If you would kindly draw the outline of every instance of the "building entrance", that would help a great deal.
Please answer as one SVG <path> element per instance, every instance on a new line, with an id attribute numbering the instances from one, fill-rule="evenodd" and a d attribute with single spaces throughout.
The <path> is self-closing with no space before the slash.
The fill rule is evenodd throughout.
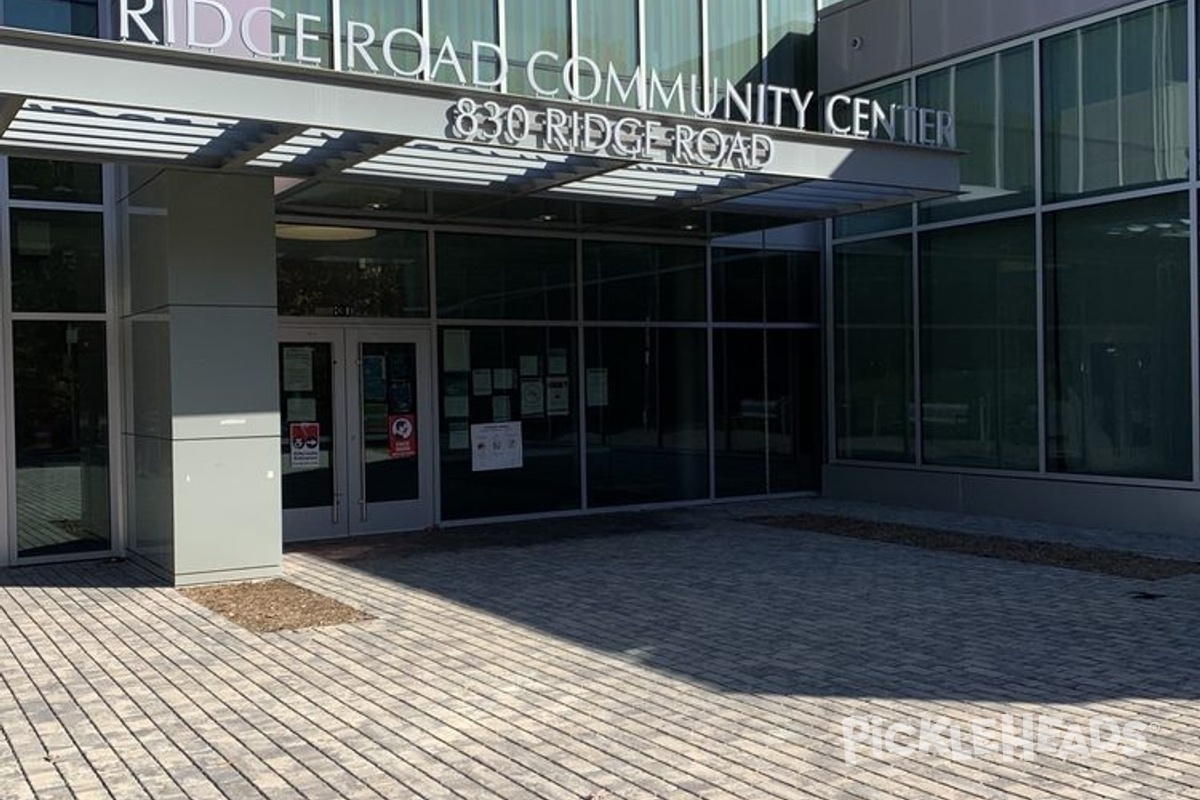
<path id="1" fill-rule="evenodd" d="M 283 520 L 285 542 L 424 529 L 433 522 L 433 439 L 428 332 L 393 328 L 357 327 L 282 327 L 279 346 Z"/>

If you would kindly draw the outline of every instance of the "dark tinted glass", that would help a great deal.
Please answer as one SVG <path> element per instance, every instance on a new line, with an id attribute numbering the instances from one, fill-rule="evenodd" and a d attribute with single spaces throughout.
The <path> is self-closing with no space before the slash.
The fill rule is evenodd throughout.
<path id="1" fill-rule="evenodd" d="M 1045 227 L 1048 465 L 1054 471 L 1187 480 L 1192 476 L 1192 386 L 1190 246 L 1191 223 L 1187 196 L 1183 193 L 1048 214 Z"/>
<path id="2" fill-rule="evenodd" d="M 575 317 L 575 241 L 458 234 L 437 235 L 437 287 L 439 316 L 443 318 L 470 319 L 492 319 L 565 320 Z"/>
<path id="3" fill-rule="evenodd" d="M 99 36 L 98 23 L 97 0 L 4 0 L 2 7 L 4 26 L 92 37 Z"/>
<path id="4" fill-rule="evenodd" d="M 12 293 L 14 310 L 21 312 L 103 312 L 105 308 L 105 284 L 103 218 L 100 213 L 15 209 L 11 212 L 12 230 Z"/>
<path id="5" fill-rule="evenodd" d="M 589 503 L 594 507 L 704 498 L 709 495 L 708 465 L 707 344 L 704 330 L 646 328 L 590 330 L 586 332 L 587 362 L 586 366 Z"/>
<path id="6" fill-rule="evenodd" d="M 284 509 L 318 508 L 334 505 L 334 469 L 342 467 L 334 463 L 333 357 L 331 344 L 323 343 L 282 343 L 280 347 L 280 363 L 281 385 L 280 404 L 282 424 L 282 496 Z M 293 457 L 292 437 L 311 434 L 313 423 L 316 427 L 319 453 L 315 464 Z"/>
<path id="7" fill-rule="evenodd" d="M 19 555 L 33 557 L 110 549 L 110 486 L 108 425 L 106 336 L 104 323 L 16 321 L 13 326 L 13 366 L 15 406 L 16 510 Z"/>
<path id="8" fill-rule="evenodd" d="M 705 252 L 702 248 L 645 244 L 588 242 L 584 246 L 585 309 L 587 319 L 614 321 L 703 321 L 706 316 L 705 274 Z"/>
<path id="9" fill-rule="evenodd" d="M 819 318 L 820 296 L 820 254 L 728 249 L 713 249 L 714 319 L 719 322 L 817 322 Z"/>
<path id="10" fill-rule="evenodd" d="M 312 241 L 281 237 L 276 240 L 279 314 L 289 316 L 428 317 L 429 313 L 427 278 L 426 233 L 406 231 L 376 231 L 365 229 L 370 238 L 352 241 Z M 295 226 L 300 231 L 310 226 Z M 289 226 L 279 226 L 283 232 Z"/>
<path id="11" fill-rule="evenodd" d="M 12 199 L 60 202 L 97 204 L 103 201 L 101 167 L 97 164 L 10 158 L 9 163 L 9 186 Z"/>
<path id="12" fill-rule="evenodd" d="M 914 458 L 912 288 L 912 258 L 910 237 L 897 237 L 838 247 L 834 251 L 835 395 L 837 453 L 840 458 L 911 462 Z"/>

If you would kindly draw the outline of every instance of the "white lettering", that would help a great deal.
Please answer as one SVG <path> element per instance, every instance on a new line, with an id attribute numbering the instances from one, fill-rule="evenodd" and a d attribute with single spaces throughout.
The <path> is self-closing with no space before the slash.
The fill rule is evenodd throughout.
<path id="1" fill-rule="evenodd" d="M 677 97 L 679 113 L 686 114 L 686 95 L 684 85 L 684 79 L 682 75 L 677 76 L 671 86 L 670 93 L 666 91 L 657 72 L 652 71 L 650 75 L 650 95 L 648 100 L 649 110 L 655 108 L 655 98 L 661 100 L 662 104 L 659 110 L 666 111 L 672 111 Z"/>
<path id="2" fill-rule="evenodd" d="M 541 85 L 538 78 L 538 65 L 543 59 L 558 63 L 559 56 L 551 51 L 542 50 L 534 53 L 530 58 L 526 71 L 527 82 L 534 91 L 539 95 L 553 97 L 559 94 L 559 88 L 547 89 Z"/>
<path id="3" fill-rule="evenodd" d="M 317 34 L 308 32 L 308 23 L 320 24 L 322 20 L 319 16 L 301 13 L 297 13 L 295 17 L 296 35 L 296 61 L 319 66 L 321 62 L 320 55 L 309 55 L 306 48 L 309 43 L 319 44 L 319 38 Z"/>
<path id="4" fill-rule="evenodd" d="M 646 108 L 646 96 L 645 83 L 640 66 L 635 70 L 627 85 L 622 84 L 621 78 L 611 61 L 608 66 L 606 82 L 605 103 L 611 105 L 615 105 L 613 100 L 614 88 L 621 105 L 628 105 L 631 99 L 635 99 L 637 108 Z"/>
<path id="5" fill-rule="evenodd" d="M 437 81 L 440 69 L 445 65 L 451 66 L 460 84 L 464 85 L 468 82 L 452 40 L 448 37 L 444 40 L 430 74 L 430 80 Z"/>
<path id="6" fill-rule="evenodd" d="M 568 115 L 563 110 L 556 108 L 549 108 L 546 112 L 544 129 L 545 145 L 548 149 L 567 151 L 571 149 L 567 131 L 567 127 L 570 121 Z"/>
<path id="7" fill-rule="evenodd" d="M 956 131 L 955 118 L 952 113 L 945 111 L 937 111 L 938 125 L 938 145 L 952 148 L 957 148 L 956 139 Z"/>
<path id="8" fill-rule="evenodd" d="M 357 71 L 359 57 L 363 60 L 370 71 L 374 73 L 381 71 L 367 49 L 375 43 L 377 34 L 373 26 L 368 24 L 350 20 L 347 24 L 346 36 L 347 48 L 347 63 L 349 71 Z M 357 35 L 360 31 L 366 35 L 360 40 Z"/>
<path id="9" fill-rule="evenodd" d="M 384 60 L 387 65 L 397 77 L 406 78 L 420 78 L 428 73 L 430 52 L 426 38 L 416 31 L 405 28 L 398 28 L 389 32 L 385 37 L 382 44 L 382 48 Z M 409 36 L 414 40 L 413 48 L 418 56 L 417 66 L 411 70 L 405 70 L 399 64 L 396 57 L 396 40 L 403 36 Z"/>
<path id="10" fill-rule="evenodd" d="M 564 83 L 567 93 L 572 99 L 583 102 L 591 102 L 599 95 L 602 89 L 602 75 L 599 65 L 590 58 L 579 56 L 566 61 L 563 72 Z M 585 93 L 583 87 L 585 80 L 585 69 L 590 75 L 592 87 L 590 92 Z"/>
<path id="11" fill-rule="evenodd" d="M 232 17 L 228 9 L 215 0 L 187 0 L 186 7 L 186 17 L 188 29 L 187 42 L 188 47 L 214 50 L 225 46 L 231 40 L 234 25 Z M 216 12 L 220 20 L 220 34 L 214 41 L 204 42 L 197 38 L 198 19 L 197 10 L 201 7 L 206 7 Z"/>
<path id="12" fill-rule="evenodd" d="M 507 76 L 508 63 L 503 50 L 493 43 L 481 41 L 474 41 L 472 45 L 472 65 L 474 85 L 483 88 L 496 88 L 502 86 Z M 496 69 L 496 77 L 490 80 L 483 80 L 484 51 L 491 53 L 495 57 Z"/>
<path id="13" fill-rule="evenodd" d="M 129 0 L 120 0 L 119 10 L 120 18 L 120 37 L 122 41 L 130 39 L 131 21 L 135 24 L 148 43 L 157 44 L 161 41 L 144 19 L 144 16 L 154 10 L 155 0 L 144 0 L 141 8 L 137 10 L 131 9 L 129 5 Z"/>
<path id="14" fill-rule="evenodd" d="M 732 109 L 736 106 L 744 121 L 752 122 L 753 93 L 753 85 L 747 84 L 743 87 L 744 96 L 739 90 L 736 84 L 732 81 L 726 81 L 724 107 L 724 115 L 726 120 L 732 121 Z"/>
<path id="15" fill-rule="evenodd" d="M 265 13 L 280 19 L 286 19 L 286 15 L 280 10 L 265 6 L 249 9 L 243 18 L 240 28 L 242 42 L 251 53 L 265 58 L 282 58 L 285 54 L 284 36 L 280 35 L 274 49 L 268 50 L 261 47 L 254 41 L 253 30 L 254 24 L 260 15 Z M 270 26 L 266 25 L 268 36 L 270 31 Z"/>
<path id="16" fill-rule="evenodd" d="M 852 130 L 851 126 L 842 127 L 837 121 L 838 107 L 843 106 L 850 107 L 853 99 L 845 95 L 836 95 L 829 99 L 826 108 L 826 127 L 829 132 L 841 135 L 849 135 Z"/>

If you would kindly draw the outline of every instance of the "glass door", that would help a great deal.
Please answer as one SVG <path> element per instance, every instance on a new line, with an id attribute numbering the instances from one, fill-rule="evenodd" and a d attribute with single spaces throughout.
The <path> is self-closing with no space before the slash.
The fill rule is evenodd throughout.
<path id="1" fill-rule="evenodd" d="M 424 529 L 433 522 L 433 484 L 430 382 L 427 332 L 369 328 L 285 329 L 281 335 L 280 364 L 284 541 L 298 541 Z"/>
<path id="2" fill-rule="evenodd" d="M 347 331 L 347 350 L 354 358 L 347 386 L 350 417 L 348 421 L 351 474 L 348 481 L 350 492 L 349 534 L 356 535 L 418 530 L 432 524 L 433 441 L 430 432 L 432 418 L 429 395 L 428 333 L 366 329 Z"/>

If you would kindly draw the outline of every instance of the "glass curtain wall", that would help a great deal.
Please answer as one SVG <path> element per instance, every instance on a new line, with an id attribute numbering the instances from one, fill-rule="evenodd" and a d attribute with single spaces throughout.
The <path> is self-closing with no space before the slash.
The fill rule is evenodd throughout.
<path id="1" fill-rule="evenodd" d="M 1189 176 L 1188 55 L 1187 2 L 1177 0 L 1066 33 L 1043 42 L 1044 178 L 1048 202 L 1101 192 L 1185 179 Z"/>
<path id="2" fill-rule="evenodd" d="M 1190 88 L 1196 80 L 1188 74 L 1187 2 L 1172 0 L 1063 32 L 1050 32 L 996 53 L 928 70 L 910 78 L 920 103 L 953 107 L 958 117 L 966 195 L 922 207 L 917 228 L 873 238 L 880 215 L 861 215 L 833 226 L 833 406 L 837 458 L 946 467 L 1169 481 L 1194 481 L 1194 413 L 1194 199 L 1171 184 L 1189 180 Z M 911 305 L 904 268 L 910 253 L 918 255 L 918 324 L 904 310 Z M 914 401 L 920 404 L 921 439 L 915 453 L 904 444 L 912 429 Z M 920 335 L 919 372 L 908 356 L 912 334 Z M 1042 148 L 1035 147 L 1033 113 L 1041 113 Z M 1039 49 L 1043 69 L 1036 75 L 1030 62 Z M 1044 193 L 1034 195 L 1039 170 Z"/>
<path id="3" fill-rule="evenodd" d="M 536 84 L 549 93 L 558 92 L 561 97 L 563 86 L 563 62 L 571 51 L 570 0 L 521 0 L 508 4 L 505 20 L 506 30 L 506 51 L 509 62 L 507 90 L 512 93 L 533 95 L 537 93 L 528 81 L 527 70 L 530 57 L 538 51 L 548 51 L 560 55 L 560 61 L 543 60 L 539 62 L 536 71 Z M 584 87 L 585 94 L 593 90 L 590 85 Z"/>
<path id="4" fill-rule="evenodd" d="M 100 166 L 10 159 L 9 166 L 12 350 L 17 546 L 18 557 L 28 558 L 110 550 L 111 546 L 111 513 L 108 385 L 106 267 Z"/>
<path id="5" fill-rule="evenodd" d="M 98 0 L 6 0 L 1 4 L 2 22 L 6 26 L 82 36 L 95 37 L 100 36 L 99 23 Z"/>

